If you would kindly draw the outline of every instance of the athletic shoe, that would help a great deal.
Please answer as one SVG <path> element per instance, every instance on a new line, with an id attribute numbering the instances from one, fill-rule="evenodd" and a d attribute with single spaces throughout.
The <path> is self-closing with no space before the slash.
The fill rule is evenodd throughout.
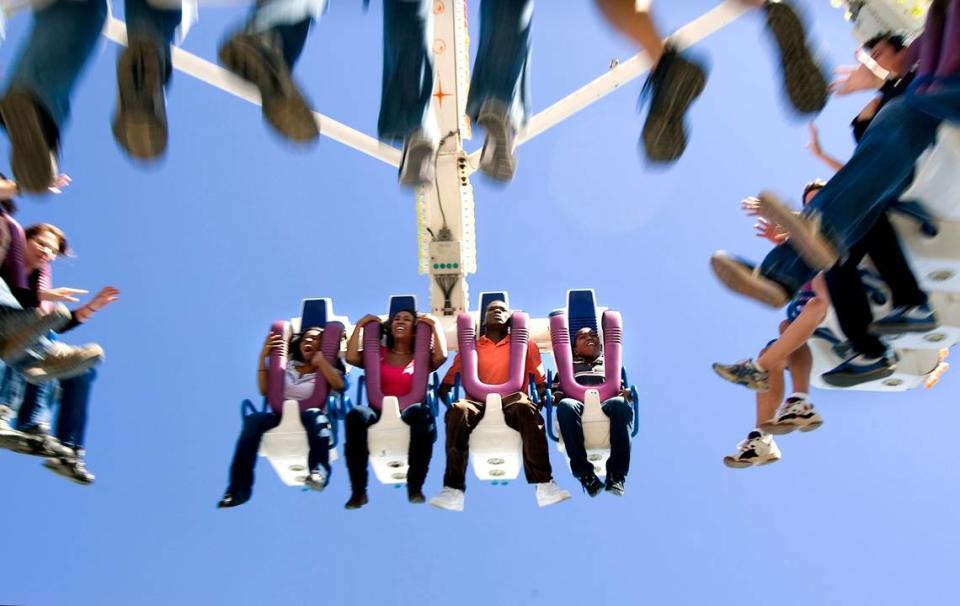
<path id="1" fill-rule="evenodd" d="M 408 502 L 414 504 L 421 504 L 426 502 L 426 498 L 420 488 L 413 488 L 408 486 L 407 492 L 408 494 Z"/>
<path id="2" fill-rule="evenodd" d="M 684 120 L 688 108 L 703 91 L 706 81 L 706 74 L 701 66 L 684 58 L 674 47 L 667 45 L 659 61 L 645 83 L 641 98 L 645 96 L 648 92 L 652 93 L 651 105 L 642 132 L 642 141 L 648 160 L 661 163 L 673 162 L 681 156 L 687 144 L 687 137 Z"/>
<path id="3" fill-rule="evenodd" d="M 808 218 L 802 214 L 796 213 L 770 192 L 765 191 L 758 194 L 759 202 L 758 209 L 759 215 L 783 228 L 789 235 L 787 242 L 796 252 L 813 270 L 825 270 L 835 265 L 839 258 L 837 251 L 820 232 L 819 216 Z"/>
<path id="4" fill-rule="evenodd" d="M 50 458 L 69 458 L 74 456 L 73 450 L 62 444 L 53 436 L 49 432 L 49 426 L 43 422 L 36 425 L 22 429 L 20 433 L 20 441 L 11 445 L 10 449 L 20 454 Z"/>
<path id="5" fill-rule="evenodd" d="M 355 492 L 351 495 L 350 499 L 345 503 L 344 508 L 349 510 L 358 509 L 367 504 L 368 502 L 368 497 L 366 491 L 364 491 L 359 493 Z"/>
<path id="6" fill-rule="evenodd" d="M 245 503 L 249 500 L 249 497 L 243 498 L 236 496 L 227 491 L 217 504 L 216 508 L 231 508 L 239 506 Z"/>
<path id="7" fill-rule="evenodd" d="M 553 480 L 536 484 L 536 496 L 538 507 L 545 507 L 556 504 L 571 498 L 571 494 L 567 491 L 560 488 Z"/>
<path id="8" fill-rule="evenodd" d="M 516 169 L 516 158 L 515 154 L 516 140 L 516 130 L 512 123 L 508 109 L 502 101 L 489 99 L 483 102 L 476 123 L 486 131 L 486 135 L 479 162 L 479 169 L 494 180 L 506 182 L 512 179 Z"/>
<path id="9" fill-rule="evenodd" d="M 760 370 L 751 359 L 747 359 L 731 364 L 726 364 L 714 363 L 712 366 L 714 371 L 722 378 L 732 383 L 745 386 L 749 389 L 760 392 L 766 392 L 769 387 L 768 383 L 769 375 L 767 371 Z"/>
<path id="10" fill-rule="evenodd" d="M 783 405 L 776 413 L 774 419 L 769 420 L 761 425 L 760 429 L 769 434 L 780 435 L 788 434 L 797 429 L 803 432 L 813 431 L 823 424 L 822 418 L 812 404 L 803 399 L 792 397 L 786 400 Z"/>
<path id="11" fill-rule="evenodd" d="M 117 105 L 112 124 L 113 135 L 119 146 L 131 156 L 141 160 L 150 160 L 162 155 L 167 146 L 168 132 L 164 85 L 166 79 L 163 50 L 152 40 L 130 40 L 129 44 L 120 57 L 117 64 L 117 82 L 118 88 Z"/>
<path id="12" fill-rule="evenodd" d="M 270 34 L 253 34 L 242 32 L 230 38 L 219 50 L 219 59 L 228 70 L 257 87 L 261 96 L 263 117 L 278 133 L 289 140 L 300 143 L 310 142 L 318 138 L 320 132 L 314 115 L 301 91 L 293 80 L 290 68 L 283 57 L 278 38 Z"/>
<path id="13" fill-rule="evenodd" d="M 778 283 L 765 277 L 759 272 L 759 268 L 755 268 L 742 260 L 735 258 L 724 251 L 718 251 L 711 256 L 711 267 L 716 277 L 729 289 L 737 293 L 774 308 L 782 308 L 789 302 L 790 296 L 786 289 Z"/>
<path id="14" fill-rule="evenodd" d="M 746 439 L 738 443 L 736 452 L 732 455 L 724 456 L 724 465 L 733 468 L 743 468 L 769 464 L 777 461 L 782 457 L 779 450 L 771 435 L 754 430 L 749 433 Z"/>
<path id="15" fill-rule="evenodd" d="M 615 496 L 621 497 L 624 496 L 624 492 L 625 488 L 623 479 L 608 477 L 605 486 L 605 491 Z"/>
<path id="16" fill-rule="evenodd" d="M 76 450 L 71 456 L 65 457 L 50 458 L 44 462 L 44 467 L 76 483 L 83 485 L 89 485 L 93 484 L 95 480 L 95 476 L 86 469 L 84 461 L 84 452 L 81 450 Z"/>
<path id="17" fill-rule="evenodd" d="M 820 376 L 829 385 L 839 387 L 852 387 L 864 383 L 885 378 L 893 374 L 896 369 L 897 355 L 892 353 L 888 353 L 880 357 L 873 358 L 857 353 L 833 369 Z"/>
<path id="18" fill-rule="evenodd" d="M 928 303 L 916 306 L 906 307 L 897 307 L 886 316 L 872 324 L 870 328 L 875 333 L 881 335 L 888 335 L 914 332 L 921 333 L 933 330 L 939 327 L 940 323 L 933 308 Z"/>
<path id="19" fill-rule="evenodd" d="M 0 338 L 2 342 L 0 346 L 0 359 L 8 363 L 15 362 L 21 359 L 25 351 L 32 346 L 42 337 L 52 330 L 58 330 L 67 324 L 72 317 L 69 311 L 63 304 L 58 304 L 47 314 L 39 308 L 25 310 L 6 308 L 0 310 Z"/>
<path id="20" fill-rule="evenodd" d="M 429 501 L 429 505 L 445 510 L 458 512 L 463 511 L 464 507 L 465 496 L 464 491 L 444 486 L 438 495 L 432 497 Z"/>
<path id="21" fill-rule="evenodd" d="M 828 85 L 824 73 L 807 44 L 807 37 L 804 26 L 799 16 L 789 3 L 778 1 L 769 1 L 764 4 L 768 30 L 772 34 L 779 52 L 785 89 L 788 97 L 797 112 L 804 114 L 818 113 L 825 107 L 828 97 Z"/>
<path id="22" fill-rule="evenodd" d="M 57 136 L 52 121 L 36 98 L 27 91 L 14 89 L 8 91 L 0 102 L 0 114 L 11 145 L 10 161 L 16 182 L 22 191 L 32 193 L 46 193 L 58 172 L 57 163 Z"/>
<path id="23" fill-rule="evenodd" d="M 101 347 L 95 344 L 90 344 L 82 346 L 72 346 L 57 342 L 52 342 L 44 352 L 42 358 L 20 369 L 25 379 L 29 382 L 37 384 L 56 379 L 72 378 L 82 374 L 102 361 L 104 357 L 104 353 Z"/>
<path id="24" fill-rule="evenodd" d="M 323 491 L 327 484 L 329 477 L 327 471 L 321 468 L 310 474 L 304 481 L 304 485 L 311 490 L 319 492 Z"/>
<path id="25" fill-rule="evenodd" d="M 591 472 L 591 473 L 580 477 L 579 480 L 585 492 L 591 497 L 596 497 L 603 490 L 604 486 L 600 479 L 595 475 L 597 474 Z"/>
<path id="26" fill-rule="evenodd" d="M 419 130 L 405 139 L 400 167 L 398 173 L 398 180 L 401 185 L 416 187 L 428 186 L 433 183 L 435 176 L 434 160 L 436 152 L 434 142 Z"/>

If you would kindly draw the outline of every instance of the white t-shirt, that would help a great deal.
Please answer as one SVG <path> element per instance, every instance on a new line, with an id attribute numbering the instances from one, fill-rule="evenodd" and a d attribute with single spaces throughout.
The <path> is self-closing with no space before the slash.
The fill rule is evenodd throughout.
<path id="1" fill-rule="evenodd" d="M 284 378 L 284 398 L 300 401 L 309 399 L 313 394 L 316 381 L 316 373 L 314 372 L 301 375 L 297 368 L 304 364 L 291 359 L 286 366 Z"/>

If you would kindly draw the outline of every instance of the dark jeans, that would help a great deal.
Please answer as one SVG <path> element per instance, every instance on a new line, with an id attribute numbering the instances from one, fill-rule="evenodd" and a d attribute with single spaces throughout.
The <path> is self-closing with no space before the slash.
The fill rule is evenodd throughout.
<path id="1" fill-rule="evenodd" d="M 314 16 L 325 9 L 326 0 L 257 0 L 247 20 L 245 28 L 248 33 L 266 33 L 277 37 L 283 57 L 288 67 L 292 70 L 303 51 Z"/>
<path id="2" fill-rule="evenodd" d="M 943 85 L 938 91 L 915 96 L 908 94 L 891 101 L 879 112 L 850 159 L 806 207 L 803 212 L 808 218 L 819 214 L 822 232 L 837 248 L 844 255 L 865 237 L 886 210 L 889 201 L 898 199 L 910 182 L 915 162 L 922 152 L 934 143 L 938 127 L 946 116 L 960 116 L 960 85 Z M 761 273 L 785 286 L 791 294 L 798 292 L 803 284 L 813 278 L 816 272 L 801 261 L 792 247 L 780 245 L 771 250 L 760 266 Z"/>
<path id="3" fill-rule="evenodd" d="M 610 455 L 607 461 L 607 478 L 615 480 L 624 480 L 629 470 L 630 452 L 630 435 L 633 429 L 634 415 L 632 406 L 622 397 L 614 397 L 602 402 L 602 410 L 606 416 L 610 418 Z M 584 440 L 582 421 L 584 405 L 580 402 L 571 398 L 564 398 L 557 405 L 557 418 L 573 475 L 580 478 L 594 473 L 594 465 L 588 461 Z"/>
<path id="4" fill-rule="evenodd" d="M 383 61 L 381 104 L 378 122 L 378 136 L 384 141 L 401 141 L 422 126 L 433 92 L 433 67 L 427 38 L 426 21 L 434 3 L 428 0 L 384 0 Z"/>
<path id="5" fill-rule="evenodd" d="M 543 418 L 537 408 L 524 393 L 516 393 L 504 399 L 503 411 L 506 424 L 521 434 L 524 471 L 527 482 L 532 484 L 548 482 L 552 480 L 552 473 Z M 465 491 L 465 480 L 469 454 L 469 437 L 485 413 L 485 403 L 462 400 L 457 402 L 448 409 L 445 416 L 446 436 L 446 469 L 444 479 L 444 486 Z"/>
<path id="6" fill-rule="evenodd" d="M 885 214 L 881 215 L 866 237 L 849 249 L 846 258 L 824 274 L 839 324 L 854 351 L 869 357 L 881 357 L 887 349 L 880 339 L 868 331 L 873 319 L 873 314 L 860 277 L 859 265 L 865 255 L 869 255 L 880 276 L 890 289 L 893 307 L 903 306 L 908 307 L 927 303 L 927 296 L 920 288 L 905 256 L 896 233 Z"/>
<path id="7" fill-rule="evenodd" d="M 437 436 L 435 420 L 429 406 L 422 404 L 414 404 L 401 411 L 401 418 L 410 428 L 410 442 L 408 450 L 408 464 L 407 485 L 410 490 L 420 490 L 424 484 L 432 454 L 432 448 Z M 368 428 L 379 421 L 380 412 L 368 406 L 358 406 L 348 412 L 345 419 L 345 456 L 353 493 L 360 493 L 366 490 L 368 482 Z"/>
<path id="8" fill-rule="evenodd" d="M 60 393 L 59 406 L 54 425 L 54 435 L 63 445 L 76 449 L 83 449 L 92 385 L 97 375 L 96 370 L 91 368 L 78 377 L 60 380 Z M 40 385 L 26 384 L 24 398 L 17 417 L 17 427 L 22 430 L 35 426 L 42 421 L 54 388 L 54 383 L 50 382 Z"/>
<path id="9" fill-rule="evenodd" d="M 257 412 L 244 417 L 241 434 L 237 442 L 230 470 L 230 482 L 227 491 L 238 499 L 249 499 L 254 482 L 254 468 L 258 451 L 264 433 L 278 426 L 282 417 L 272 412 Z M 331 429 L 329 421 L 320 409 L 312 408 L 300 413 L 301 422 L 306 430 L 309 445 L 308 468 L 311 473 L 316 471 L 322 466 L 329 474 L 330 470 L 329 457 L 329 450 L 331 438 Z"/>

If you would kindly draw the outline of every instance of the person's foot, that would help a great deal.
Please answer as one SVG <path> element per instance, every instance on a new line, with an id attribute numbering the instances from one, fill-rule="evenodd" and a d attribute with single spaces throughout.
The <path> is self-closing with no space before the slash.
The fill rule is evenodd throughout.
<path id="1" fill-rule="evenodd" d="M 344 506 L 345 509 L 351 510 L 360 508 L 368 503 L 368 498 L 367 493 L 365 490 L 361 492 L 354 492 Z"/>
<path id="2" fill-rule="evenodd" d="M 323 491 L 327 485 L 328 479 L 328 473 L 325 469 L 321 468 L 308 475 L 304 482 L 305 487 L 311 490 L 319 492 Z"/>
<path id="3" fill-rule="evenodd" d="M 50 312 L 46 313 L 39 308 L 28 310 L 8 310 L 0 321 L 2 325 L 0 349 L 0 359 L 8 363 L 15 362 L 21 358 L 26 350 L 36 343 L 38 339 L 52 330 L 58 330 L 67 324 L 72 316 L 69 311 L 63 304 L 57 304 Z"/>
<path id="4" fill-rule="evenodd" d="M 436 151 L 434 141 L 419 130 L 407 137 L 404 143 L 403 152 L 398 174 L 398 180 L 401 185 L 416 187 L 428 186 L 433 183 L 435 176 L 434 158 Z"/>
<path id="5" fill-rule="evenodd" d="M 71 451 L 71 456 L 51 458 L 44 462 L 44 467 L 76 483 L 83 485 L 89 485 L 93 484 L 95 480 L 95 476 L 86 469 L 84 459 L 84 452 L 81 450 Z"/>
<path id="6" fill-rule="evenodd" d="M 651 104 L 642 132 L 642 142 L 647 156 L 651 161 L 663 163 L 676 161 L 682 154 L 687 144 L 687 137 L 684 121 L 686 112 L 695 99 L 702 93 L 706 82 L 706 74 L 701 66 L 685 58 L 674 48 L 668 45 L 660 59 L 648 78 L 641 96 L 645 95 L 648 90 L 652 92 Z"/>
<path id="7" fill-rule="evenodd" d="M 50 458 L 71 458 L 74 454 L 73 450 L 61 444 L 59 440 L 49 433 L 49 426 L 45 422 L 23 428 L 20 432 L 20 441 L 11 445 L 11 450 L 20 454 Z"/>
<path id="8" fill-rule="evenodd" d="M 516 160 L 515 151 L 517 134 L 506 105 L 502 101 L 490 99 L 484 102 L 478 114 L 477 124 L 486 131 L 486 135 L 479 163 L 479 169 L 492 179 L 503 182 L 509 181 L 513 178 L 516 168 Z"/>
<path id="9" fill-rule="evenodd" d="M 113 135 L 119 146 L 131 156 L 140 160 L 151 160 L 163 154 L 167 146 L 168 130 L 164 91 L 165 73 L 163 50 L 154 41 L 132 39 L 117 61 L 117 105 L 112 124 Z"/>
<path id="10" fill-rule="evenodd" d="M 444 486 L 440 493 L 428 500 L 431 506 L 449 511 L 462 512 L 464 508 L 465 495 L 463 490 L 456 489 Z"/>
<path id="11" fill-rule="evenodd" d="M 611 476 L 608 476 L 605 485 L 605 491 L 615 496 L 621 497 L 624 496 L 625 487 L 624 486 L 625 480 L 622 478 L 615 478 Z"/>
<path id="12" fill-rule="evenodd" d="M 591 497 L 596 497 L 603 489 L 603 484 L 596 474 L 591 472 L 591 473 L 580 477 L 579 480 L 585 492 Z"/>
<path id="13" fill-rule="evenodd" d="M 22 367 L 21 372 L 27 381 L 36 384 L 56 379 L 72 378 L 82 374 L 102 361 L 104 357 L 104 353 L 101 347 L 95 344 L 90 344 L 82 346 L 72 346 L 57 342 L 51 342 L 41 359 Z"/>
<path id="14" fill-rule="evenodd" d="M 819 216 L 810 219 L 802 214 L 794 212 L 776 196 L 770 192 L 764 191 L 759 194 L 758 211 L 759 215 L 780 226 L 790 234 L 787 242 L 812 269 L 819 270 L 829 269 L 838 261 L 839 255 L 837 251 L 821 233 Z"/>
<path id="15" fill-rule="evenodd" d="M 239 506 L 245 503 L 249 500 L 249 496 L 245 497 L 239 495 L 235 495 L 228 491 L 223 496 L 217 504 L 216 508 L 231 508 Z"/>
<path id="16" fill-rule="evenodd" d="M 310 142 L 318 138 L 320 133 L 315 117 L 304 96 L 292 78 L 291 71 L 271 34 L 255 34 L 239 32 L 225 42 L 219 51 L 220 61 L 228 70 L 257 87 L 261 96 L 264 119 L 280 134 L 288 140 L 300 143 Z"/>
<path id="17" fill-rule="evenodd" d="M 870 328 L 875 333 L 881 335 L 888 335 L 914 332 L 921 333 L 930 331 L 939 327 L 940 323 L 934 310 L 928 303 L 916 306 L 895 308 L 889 314 L 873 323 Z"/>
<path id="18" fill-rule="evenodd" d="M 849 358 L 831 370 L 820 375 L 824 382 L 832 386 L 846 388 L 885 378 L 893 374 L 896 370 L 897 355 L 889 352 L 879 357 L 869 357 L 858 353 Z"/>
<path id="19" fill-rule="evenodd" d="M 11 154 L 10 161 L 15 180 L 22 191 L 32 193 L 45 193 L 58 173 L 57 160 L 57 137 L 51 121 L 39 102 L 30 92 L 14 89 L 8 91 L 0 101 L 0 114 L 11 145 Z"/>
<path id="20" fill-rule="evenodd" d="M 426 498 L 422 491 L 422 488 L 412 487 L 408 486 L 407 491 L 408 498 L 408 502 L 412 504 L 421 504 L 426 502 Z"/>
<path id="21" fill-rule="evenodd" d="M 807 35 L 800 17 L 788 2 L 776 1 L 772 0 L 764 3 L 768 30 L 772 34 L 779 52 L 786 94 L 796 111 L 803 114 L 818 113 L 825 107 L 828 97 L 828 86 L 826 76 L 807 44 Z"/>
<path id="22" fill-rule="evenodd" d="M 718 376 L 732 383 L 745 386 L 749 389 L 760 392 L 766 392 L 769 387 L 768 383 L 769 375 L 767 371 L 760 370 L 751 359 L 747 359 L 731 364 L 725 364 L 715 363 L 711 366 Z"/>
<path id="23" fill-rule="evenodd" d="M 755 268 L 723 251 L 718 251 L 711 256 L 711 268 L 718 279 L 729 289 L 737 293 L 774 308 L 781 308 L 789 302 L 790 296 L 786 289 L 778 283 L 765 277 Z"/>
<path id="24" fill-rule="evenodd" d="M 775 417 L 761 425 L 760 429 L 767 433 L 777 435 L 785 435 L 797 430 L 804 432 L 812 431 L 818 428 L 823 424 L 823 420 L 812 404 L 801 398 L 791 397 L 786 399 L 782 407 L 776 412 Z"/>
<path id="25" fill-rule="evenodd" d="M 536 484 L 536 499 L 539 507 L 545 507 L 556 504 L 571 498 L 571 494 L 567 491 L 560 488 L 552 479 L 551 481 Z"/>
<path id="26" fill-rule="evenodd" d="M 782 457 L 779 450 L 771 435 L 755 430 L 749 433 L 746 439 L 738 443 L 735 454 L 724 456 L 724 465 L 733 468 L 744 468 L 753 466 L 764 465 L 778 461 Z"/>

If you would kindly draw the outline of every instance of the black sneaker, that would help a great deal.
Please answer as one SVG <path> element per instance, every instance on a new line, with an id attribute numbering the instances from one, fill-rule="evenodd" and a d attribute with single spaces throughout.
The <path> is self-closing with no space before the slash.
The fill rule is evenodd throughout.
<path id="1" fill-rule="evenodd" d="M 605 485 L 605 491 L 615 496 L 621 497 L 624 496 L 624 484 L 625 480 L 620 478 L 612 478 L 608 476 Z"/>
<path id="2" fill-rule="evenodd" d="M 661 163 L 673 162 L 681 156 L 687 144 L 687 139 L 684 118 L 689 107 L 702 92 L 706 82 L 706 73 L 701 66 L 681 56 L 677 49 L 668 45 L 659 61 L 645 83 L 641 98 L 649 92 L 653 92 L 650 107 L 642 132 L 642 141 L 648 160 Z"/>
<path id="3" fill-rule="evenodd" d="M 764 5 L 768 29 L 775 41 L 779 52 L 786 94 L 796 111 L 802 114 L 811 114 L 820 112 L 826 104 L 828 96 L 828 85 L 824 73 L 807 44 L 807 35 L 800 17 L 788 2 L 769 0 Z"/>
<path id="4" fill-rule="evenodd" d="M 44 466 L 54 472 L 76 483 L 83 485 L 89 485 L 93 484 L 95 480 L 95 476 L 86 469 L 84 459 L 84 454 L 82 450 L 72 451 L 72 456 L 66 457 L 51 458 L 44 462 Z"/>
<path id="5" fill-rule="evenodd" d="M 876 358 L 870 358 L 861 354 L 857 353 L 833 369 L 821 375 L 824 382 L 832 386 L 844 388 L 856 386 L 865 383 L 885 378 L 895 373 L 897 358 L 896 353 L 889 353 Z"/>
<path id="6" fill-rule="evenodd" d="M 294 81 L 290 70 L 279 48 L 279 41 L 276 36 L 267 33 L 255 34 L 241 32 L 231 37 L 219 50 L 219 57 L 222 64 L 233 73 L 256 86 L 261 94 L 263 118 L 280 134 L 287 139 L 299 143 L 310 142 L 318 138 L 320 133 L 315 117 L 304 96 Z"/>
<path id="7" fill-rule="evenodd" d="M 217 508 L 230 508 L 239 506 L 245 503 L 249 500 L 249 497 L 243 498 L 236 496 L 227 491 L 217 504 Z"/>
<path id="8" fill-rule="evenodd" d="M 604 487 L 603 482 L 597 477 L 595 473 L 590 473 L 579 478 L 580 483 L 587 494 L 591 497 L 597 497 Z"/>
<path id="9" fill-rule="evenodd" d="M 58 171 L 57 164 L 57 144 L 58 136 L 50 118 L 37 99 L 30 92 L 15 89 L 8 91 L 0 102 L 0 117 L 7 132 L 11 147 L 11 157 L 10 161 L 16 182 L 23 191 L 33 193 L 46 193 Z"/>
<path id="10" fill-rule="evenodd" d="M 426 498 L 422 491 L 422 488 L 414 488 L 408 486 L 407 493 L 408 491 L 408 502 L 414 504 L 421 504 L 426 502 Z"/>
<path id="11" fill-rule="evenodd" d="M 352 493 L 350 499 L 345 503 L 344 508 L 349 510 L 356 509 L 360 508 L 368 503 L 368 499 L 366 491 L 361 492 L 363 493 Z"/>
<path id="12" fill-rule="evenodd" d="M 117 82 L 118 90 L 117 105 L 112 124 L 113 135 L 119 146 L 131 156 L 140 160 L 152 160 L 163 154 L 167 146 L 168 132 L 164 87 L 166 76 L 163 51 L 155 42 L 148 40 L 132 40 L 117 62 Z"/>

